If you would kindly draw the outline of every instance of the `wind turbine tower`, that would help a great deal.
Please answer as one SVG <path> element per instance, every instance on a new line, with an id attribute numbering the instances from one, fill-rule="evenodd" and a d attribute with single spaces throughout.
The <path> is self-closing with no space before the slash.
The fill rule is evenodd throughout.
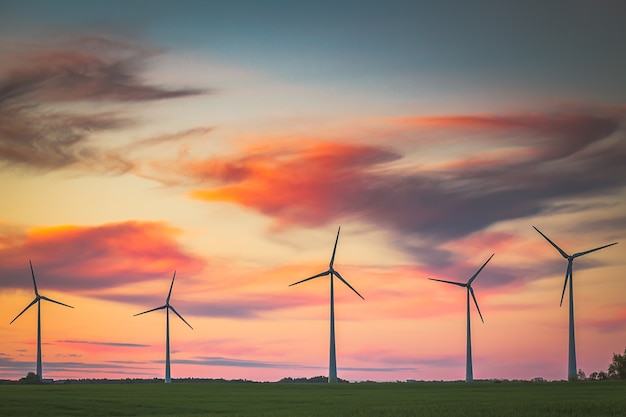
<path id="1" fill-rule="evenodd" d="M 39 294 L 36 283 L 32 262 L 29 260 L 34 289 L 35 297 L 28 306 L 27 306 L 9 323 L 11 324 L 32 306 L 37 303 L 37 359 L 36 372 L 40 381 L 43 380 L 42 369 L 41 335 L 41 300 L 47 301 L 71 308 L 75 308 L 71 306 L 49 298 Z"/>
<path id="2" fill-rule="evenodd" d="M 328 383 L 337 383 L 336 351 L 335 346 L 334 299 L 334 276 L 335 276 L 361 298 L 364 300 L 364 297 L 360 294 L 341 276 L 339 272 L 334 269 L 334 262 L 340 231 L 340 227 L 339 227 L 330 261 L 328 270 L 289 285 L 290 287 L 319 277 L 330 275 L 330 347 L 329 372 Z"/>
<path id="3" fill-rule="evenodd" d="M 534 225 L 533 228 L 542 236 L 568 261 L 560 304 L 561 307 L 566 289 L 569 280 L 569 339 L 568 362 L 568 380 L 573 381 L 577 380 L 577 366 L 575 341 L 574 318 L 573 284 L 573 262 L 575 258 L 588 254 L 613 245 L 615 245 L 619 242 L 616 242 L 592 249 L 570 255 L 565 252 L 537 228 Z"/>
<path id="4" fill-rule="evenodd" d="M 166 349 L 165 372 L 165 383 L 171 383 L 170 362 L 170 343 L 169 320 L 169 312 L 170 310 L 180 318 L 189 328 L 193 329 L 191 325 L 178 313 L 172 305 L 170 305 L 170 300 L 176 272 L 175 270 L 174 273 L 168 295 L 165 304 L 161 306 L 133 315 L 136 316 L 144 314 L 154 311 L 165 309 L 166 311 Z"/>
<path id="5" fill-rule="evenodd" d="M 430 280 L 451 284 L 466 288 L 466 299 L 467 321 L 467 331 L 466 354 L 466 382 L 473 382 L 473 377 L 472 350 L 471 343 L 471 328 L 470 305 L 470 295 L 471 295 L 482 322 L 484 323 L 484 321 L 481 313 L 472 287 L 472 283 L 494 255 L 493 253 L 480 268 L 466 283 L 442 280 L 431 278 L 427 278 Z"/>

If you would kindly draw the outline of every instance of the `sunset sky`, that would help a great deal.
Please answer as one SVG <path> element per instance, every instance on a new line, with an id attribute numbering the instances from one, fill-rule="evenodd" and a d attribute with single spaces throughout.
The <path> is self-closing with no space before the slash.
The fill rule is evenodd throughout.
<path id="1" fill-rule="evenodd" d="M 603 370 L 626 345 L 626 8 L 624 1 L 435 2 L 401 1 L 239 1 L 105 2 L 1 0 L 0 11 L 0 379 L 16 379 L 35 371 L 37 308 L 8 324 L 34 297 L 29 265 L 31 259 L 40 293 L 76 308 L 42 302 L 43 376 L 47 378 L 151 378 L 164 376 L 165 312 L 132 315 L 164 304 L 174 270 L 176 274 L 171 303 L 193 328 L 171 316 L 172 377 L 240 378 L 266 381 L 328 374 L 329 280 L 325 277 L 293 287 L 287 285 L 327 269 L 338 226 L 342 226 L 334 267 L 366 300 L 336 281 L 337 374 L 346 380 L 457 380 L 465 377 L 465 290 L 426 278 L 466 282 L 493 252 L 495 256 L 473 284 L 485 324 L 472 306 L 474 378 L 567 379 L 568 310 L 559 304 L 567 262 L 532 228 L 533 224 L 570 254 L 616 242 L 620 243 L 574 261 L 574 280 L 578 366 L 588 373 Z"/>

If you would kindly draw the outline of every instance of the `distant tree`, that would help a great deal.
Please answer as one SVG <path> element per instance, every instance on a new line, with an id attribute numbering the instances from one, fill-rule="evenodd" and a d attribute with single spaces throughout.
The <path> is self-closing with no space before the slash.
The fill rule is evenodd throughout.
<path id="1" fill-rule="evenodd" d="M 626 347 L 623 355 L 617 354 L 613 354 L 613 358 L 612 362 L 609 366 L 608 371 L 608 377 L 612 379 L 626 379 Z"/>
<path id="2" fill-rule="evenodd" d="M 581 369 L 579 369 L 577 375 L 577 380 L 586 380 L 586 376 L 585 372 Z"/>
<path id="3" fill-rule="evenodd" d="M 324 376 L 314 376 L 316 377 L 307 378 L 303 377 L 299 378 L 285 377 L 278 381 L 280 383 L 328 383 L 328 377 Z M 349 381 L 338 378 L 338 383 L 348 383 Z"/>
<path id="4" fill-rule="evenodd" d="M 38 375 L 32 372 L 28 372 L 26 376 L 20 379 L 19 382 L 21 384 L 40 384 L 42 383 Z"/>
<path id="5" fill-rule="evenodd" d="M 604 380 L 609 379 L 608 375 L 606 372 L 602 371 L 598 372 L 594 372 L 590 374 L 589 379 L 590 380 Z"/>

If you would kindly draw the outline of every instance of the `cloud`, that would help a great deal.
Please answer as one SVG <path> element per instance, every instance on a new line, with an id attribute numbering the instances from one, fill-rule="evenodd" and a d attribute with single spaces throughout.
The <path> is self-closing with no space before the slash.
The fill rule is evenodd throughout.
<path id="1" fill-rule="evenodd" d="M 192 191 L 192 198 L 214 202 L 231 202 L 257 211 L 273 219 L 278 227 L 306 226 L 314 227 L 349 219 L 356 219 L 393 231 L 398 236 L 397 245 L 409 252 L 427 249 L 425 242 L 429 242 L 431 248 L 481 231 L 498 222 L 524 218 L 554 211 L 556 205 L 564 200 L 589 198 L 623 189 L 626 184 L 626 144 L 623 125 L 626 113 L 616 110 L 602 115 L 579 113 L 553 115 L 475 116 L 429 119 L 427 133 L 437 129 L 445 130 L 450 145 L 466 146 L 460 139 L 468 129 L 476 130 L 479 142 L 465 152 L 427 164 L 411 164 L 411 159 L 419 155 L 420 137 L 426 136 L 425 142 L 430 141 L 423 125 L 405 124 L 401 136 L 413 136 L 415 144 L 407 149 L 406 142 L 385 141 L 386 145 L 343 144 L 331 142 L 260 148 L 241 156 L 196 160 L 187 164 L 187 174 L 203 181 L 205 186 Z M 447 255 L 435 250 L 434 255 L 440 264 L 445 264 Z M 576 204 L 560 206 L 563 211 L 573 211 L 583 208 Z"/>
<path id="2" fill-rule="evenodd" d="M 67 372 L 74 375 L 79 373 L 92 374 L 108 373 L 115 374 L 140 376 L 152 373 L 151 367 L 147 366 L 140 362 L 123 362 L 107 361 L 103 363 L 66 361 L 60 362 L 46 361 L 44 364 L 44 375 L 46 376 L 50 373 L 55 373 L 57 374 Z M 30 371 L 34 371 L 34 366 L 33 361 L 21 361 L 6 357 L 0 357 L 0 370 L 6 373 L 21 377 Z"/>
<path id="3" fill-rule="evenodd" d="M 0 102 L 0 164 L 46 171 L 67 167 L 80 168 L 84 170 L 117 173 L 123 173 L 132 169 L 134 163 L 126 158 L 119 152 L 112 150 L 107 151 L 90 142 L 91 135 L 101 132 L 118 130 L 133 124 L 131 120 L 112 113 L 83 114 L 69 113 L 51 113 L 31 104 L 7 105 Z"/>
<path id="4" fill-rule="evenodd" d="M 121 115 L 118 110 L 100 111 L 88 111 L 96 103 L 99 109 L 117 103 L 135 103 L 208 94 L 209 90 L 193 88 L 169 88 L 147 84 L 143 79 L 142 74 L 150 58 L 157 54 L 157 49 L 107 38 L 79 37 L 54 45 L 23 46 L 19 49 L 6 47 L 5 63 L 0 69 L 0 165 L 45 172 L 56 169 L 71 167 L 89 171 L 123 173 L 132 169 L 134 164 L 119 150 L 96 143 L 94 137 L 99 133 L 122 130 L 138 123 L 133 118 Z M 152 142 L 158 142 L 164 138 L 154 138 Z"/>
<path id="5" fill-rule="evenodd" d="M 274 311 L 300 307 L 305 303 L 310 301 L 310 297 L 304 296 L 280 297 L 269 294 L 261 294 L 253 296 L 244 296 L 234 299 L 226 299 L 222 298 L 192 305 L 186 305 L 186 309 L 192 314 L 200 316 L 213 317 L 244 318 L 249 318 L 258 317 Z"/>
<path id="6" fill-rule="evenodd" d="M 161 135 L 133 142 L 122 149 L 129 151 L 146 147 L 151 147 L 165 143 L 169 143 L 189 138 L 202 137 L 214 129 L 211 127 L 204 126 L 202 127 L 196 127 L 173 133 Z"/>
<path id="7" fill-rule="evenodd" d="M 623 308 L 615 313 L 612 318 L 609 313 L 604 313 L 601 318 L 587 319 L 583 319 L 579 321 L 580 325 L 597 331 L 601 333 L 612 333 L 626 331 L 626 309 Z"/>
<path id="8" fill-rule="evenodd" d="M 163 222 L 142 222 L 130 221 L 96 226 L 71 226 L 49 227 L 26 230 L 8 225 L 0 225 L 0 292 L 18 288 L 31 292 L 32 288 L 28 261 L 32 260 L 39 290 L 45 295 L 50 290 L 61 290 L 95 299 L 135 305 L 138 313 L 147 309 L 163 305 L 173 272 L 177 271 L 177 286 L 174 290 L 172 304 L 187 320 L 191 316 L 200 317 L 245 319 L 263 317 L 280 310 L 327 302 L 325 296 L 294 293 L 287 297 L 274 293 L 278 289 L 286 291 L 288 282 L 272 282 L 265 280 L 263 286 L 256 277 L 264 274 L 275 276 L 275 272 L 256 271 L 252 279 L 248 270 L 220 273 L 226 279 L 206 281 L 200 277 L 210 268 L 208 261 L 186 250 L 177 240 L 182 231 Z M 214 296 L 200 298 L 196 297 L 198 286 Z M 149 281 L 157 282 L 148 291 L 136 285 Z M 232 288 L 238 288 L 233 296 Z"/>
<path id="9" fill-rule="evenodd" d="M 186 251 L 175 239 L 182 232 L 164 222 L 130 222 L 112 223 L 99 226 L 66 226 L 34 229 L 19 234 L 13 229 L 0 229 L 0 242 L 10 242 L 0 247 L 0 278 L 3 289 L 16 288 L 33 289 L 29 276 L 28 260 L 32 259 L 35 274 L 46 288 L 90 293 L 171 275 L 174 270 L 196 273 L 204 268 L 206 261 Z"/>
<path id="10" fill-rule="evenodd" d="M 519 136 L 510 136 L 510 132 L 524 133 L 526 143 L 541 145 L 534 155 L 540 159 L 547 160 L 564 158 L 579 151 L 590 144 L 611 135 L 619 128 L 620 120 L 625 115 L 612 112 L 606 115 L 589 113 L 531 114 L 509 115 L 466 115 L 419 117 L 399 119 L 399 123 L 419 128 L 426 128 L 455 131 L 463 134 L 479 132 L 483 134 L 487 132 L 497 133 L 500 141 L 508 142 L 510 140 L 515 144 L 519 144 Z"/>
<path id="11" fill-rule="evenodd" d="M 395 367 L 388 369 L 407 370 L 415 370 L 415 366 L 421 366 L 451 368 L 462 366 L 465 362 L 465 357 L 461 355 L 423 355 L 417 356 L 398 353 L 385 350 L 373 349 L 367 349 L 360 352 L 351 354 L 351 358 L 365 362 L 370 362 L 372 358 L 376 358 L 376 362 L 382 364 L 386 364 L 394 366 L 402 365 L 405 367 Z"/>
<path id="12" fill-rule="evenodd" d="M 273 217 L 282 225 L 296 224 L 313 226 L 328 222 L 332 217 L 350 214 L 356 202 L 351 202 L 350 194 L 356 198 L 360 198 L 360 193 L 367 190 L 370 179 L 367 169 L 401 158 L 396 153 L 373 146 L 360 146 L 345 144 L 323 143 L 310 146 L 304 149 L 284 148 L 276 150 L 255 151 L 251 154 L 231 160 L 221 160 L 215 159 L 188 164 L 189 174 L 207 181 L 220 181 L 227 184 L 216 189 L 197 190 L 192 193 L 195 198 L 212 201 L 228 201 L 254 208 L 265 214 Z"/>
<path id="13" fill-rule="evenodd" d="M 93 345 L 103 346 L 118 347 L 129 347 L 133 348 L 138 347 L 150 347 L 151 345 L 131 343 L 111 342 L 86 341 L 84 340 L 58 340 L 55 342 L 60 343 L 78 344 Z"/>
<path id="14" fill-rule="evenodd" d="M 303 296 L 279 297 L 269 294 L 250 295 L 242 295 L 237 298 L 227 298 L 221 297 L 217 300 L 205 300 L 201 301 L 187 300 L 177 301 L 176 297 L 172 298 L 171 303 L 183 317 L 192 316 L 214 318 L 229 318 L 244 319 L 257 318 L 272 312 L 309 305 L 318 300 L 319 297 Z M 164 301 L 167 289 L 164 285 L 162 296 L 156 295 L 143 295 L 109 294 L 93 293 L 93 297 L 105 300 L 133 304 L 147 308 L 161 306 Z"/>
<path id="15" fill-rule="evenodd" d="M 410 367 L 339 367 L 338 369 L 342 371 L 349 371 L 372 372 L 391 372 L 410 371 L 414 371 L 417 369 Z"/>
<path id="16" fill-rule="evenodd" d="M 246 368 L 267 368 L 290 369 L 322 369 L 321 367 L 307 366 L 284 362 L 270 362 L 253 360 L 239 359 L 223 357 L 199 357 L 195 359 L 174 359 L 172 362 L 179 364 L 183 364 L 207 366 L 241 367 Z"/>
<path id="17" fill-rule="evenodd" d="M 154 85 L 148 85 L 142 80 L 141 73 L 148 59 L 157 54 L 156 49 L 109 38 L 89 36 L 74 38 L 57 45 L 40 45 L 16 52 L 10 57 L 15 64 L 5 72 L 0 80 L 0 102 L 22 99 L 32 99 L 45 102 L 70 102 L 100 100 L 119 102 L 138 102 L 206 94 L 207 90 L 191 88 L 171 89 Z"/>

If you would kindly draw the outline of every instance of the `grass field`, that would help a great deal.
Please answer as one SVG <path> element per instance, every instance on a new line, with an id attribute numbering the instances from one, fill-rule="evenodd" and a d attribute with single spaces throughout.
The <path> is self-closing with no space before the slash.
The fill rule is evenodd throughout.
<path id="1" fill-rule="evenodd" d="M 101 384 L 26 386 L 10 385 L 0 386 L 0 416 L 294 416 L 386 416 L 597 416 L 626 416 L 626 381 L 594 381 L 571 383 L 559 382 L 543 383 L 508 382 L 446 383 L 366 383 L 333 385 L 323 384 L 288 384 L 216 383 L 131 384 Z"/>

